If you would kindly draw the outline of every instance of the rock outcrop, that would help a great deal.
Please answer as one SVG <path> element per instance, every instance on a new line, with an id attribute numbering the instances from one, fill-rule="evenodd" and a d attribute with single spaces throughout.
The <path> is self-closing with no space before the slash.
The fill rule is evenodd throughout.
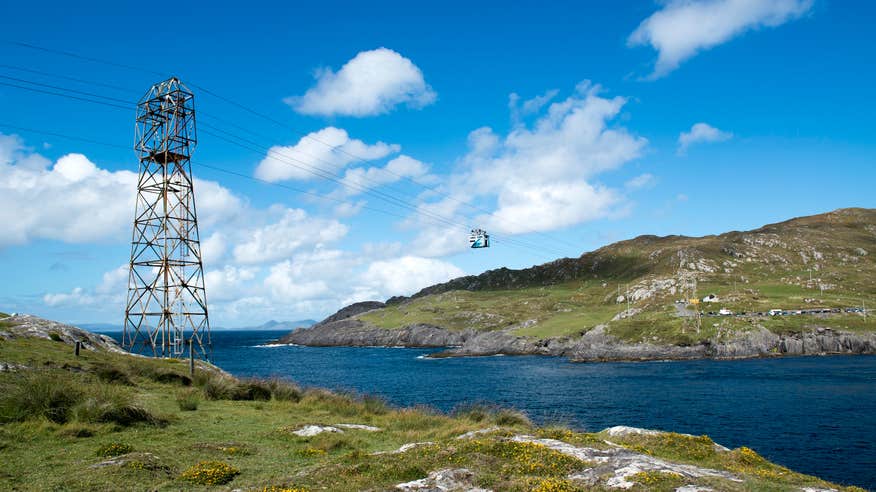
<path id="1" fill-rule="evenodd" d="M 93 333 L 74 326 L 57 322 L 26 314 L 19 314 L 2 319 L 2 325 L 0 325 L 0 338 L 6 339 L 19 338 L 38 338 L 54 340 L 72 345 L 79 341 L 84 350 L 102 350 L 119 353 L 128 353 L 114 340 L 108 336 Z"/>
<path id="2" fill-rule="evenodd" d="M 348 346 L 433 347 L 448 347 L 462 345 L 474 332 L 453 332 L 433 325 L 412 325 L 397 329 L 384 329 L 375 327 L 357 319 L 348 318 L 331 322 L 318 324 L 311 328 L 297 330 L 282 337 L 277 342 L 282 343 L 311 346 Z"/>

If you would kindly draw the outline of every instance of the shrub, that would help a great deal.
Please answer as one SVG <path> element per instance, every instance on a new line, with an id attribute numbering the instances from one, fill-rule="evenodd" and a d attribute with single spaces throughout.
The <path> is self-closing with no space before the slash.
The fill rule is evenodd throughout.
<path id="1" fill-rule="evenodd" d="M 121 388 L 104 384 L 92 386 L 79 403 L 71 411 L 79 422 L 93 422 L 114 423 L 124 426 L 128 426 L 138 423 L 146 423 L 160 426 L 164 421 L 154 416 L 147 410 L 134 404 L 130 395 Z"/>
<path id="2" fill-rule="evenodd" d="M 233 379 L 219 376 L 217 377 L 211 377 L 203 383 L 203 390 L 207 399 L 214 400 L 228 400 L 233 398 L 237 391 L 237 384 Z"/>
<path id="3" fill-rule="evenodd" d="M 389 411 L 389 406 L 385 400 L 379 396 L 369 395 L 365 395 L 360 400 L 366 412 L 377 415 L 383 415 Z"/>
<path id="4" fill-rule="evenodd" d="M 175 372 L 165 371 L 152 373 L 151 379 L 157 382 L 165 384 L 174 384 L 182 386 L 191 386 L 193 381 L 190 377 Z"/>
<path id="5" fill-rule="evenodd" d="M 43 417 L 55 423 L 63 423 L 68 422 L 72 408 L 82 400 L 82 393 L 67 379 L 47 371 L 27 372 L 17 374 L 0 385 L 0 423 L 26 420 L 30 418 L 36 418 Z"/>
<path id="6" fill-rule="evenodd" d="M 94 373 L 100 380 L 108 383 L 112 383 L 128 385 L 133 385 L 127 373 L 123 370 L 117 367 L 108 365 L 99 365 L 94 368 Z"/>
<path id="7" fill-rule="evenodd" d="M 496 424 L 504 426 L 531 426 L 532 423 L 526 414 L 519 411 L 508 409 L 499 409 L 495 411 L 493 418 Z"/>
<path id="8" fill-rule="evenodd" d="M 238 469 L 231 466 L 225 463 L 216 461 L 202 461 L 184 471 L 180 478 L 191 483 L 201 485 L 223 485 L 229 483 L 234 477 L 240 473 Z"/>
<path id="9" fill-rule="evenodd" d="M 532 425 L 530 420 L 524 413 L 514 410 L 487 404 L 478 403 L 460 405 L 453 409 L 452 415 L 459 418 L 466 418 L 474 422 L 478 422 L 493 421 L 496 425 L 507 426 L 528 426 Z"/>
<path id="10" fill-rule="evenodd" d="M 249 379 L 237 385 L 231 399 L 236 400 L 242 400 L 251 401 L 255 400 L 262 401 L 266 401 L 271 399 L 272 391 L 269 382 L 256 379 Z"/>
<path id="11" fill-rule="evenodd" d="M 96 455 L 102 457 L 113 457 L 122 455 L 127 454 L 133 451 L 133 447 L 130 445 L 122 443 L 108 443 L 110 444 L 105 444 L 99 447 L 96 452 Z"/>
<path id="12" fill-rule="evenodd" d="M 49 332 L 48 336 L 52 341 L 61 342 L 63 341 L 62 336 L 57 332 L 52 331 L 54 332 Z"/>
<path id="13" fill-rule="evenodd" d="M 187 389 L 177 393 L 176 400 L 181 411 L 193 411 L 197 410 L 200 402 L 200 395 L 195 389 Z"/>
<path id="14" fill-rule="evenodd" d="M 293 383 L 284 381 L 279 379 L 271 379 L 269 382 L 273 399 L 279 401 L 299 402 L 302 396 L 302 389 Z"/>

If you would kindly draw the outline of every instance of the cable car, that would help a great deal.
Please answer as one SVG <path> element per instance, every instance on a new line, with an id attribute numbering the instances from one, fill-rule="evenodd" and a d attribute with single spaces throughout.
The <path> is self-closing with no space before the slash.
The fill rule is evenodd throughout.
<path id="1" fill-rule="evenodd" d="M 489 234 L 485 231 L 481 229 L 473 229 L 470 234 L 469 238 L 470 248 L 486 248 L 490 247 L 490 241 Z"/>

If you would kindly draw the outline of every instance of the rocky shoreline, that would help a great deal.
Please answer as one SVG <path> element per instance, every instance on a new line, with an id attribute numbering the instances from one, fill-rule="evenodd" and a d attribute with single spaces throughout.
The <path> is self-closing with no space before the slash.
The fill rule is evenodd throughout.
<path id="1" fill-rule="evenodd" d="M 309 328 L 296 330 L 279 339 L 278 343 L 312 346 L 350 346 L 354 347 L 377 346 L 424 348 L 448 348 L 430 357 L 490 356 L 495 355 L 533 355 L 562 356 L 578 362 L 711 359 L 730 359 L 787 356 L 852 354 L 876 354 L 876 333 L 854 333 L 825 328 L 817 328 L 805 332 L 777 334 L 759 326 L 730 338 L 702 340 L 699 344 L 685 346 L 650 343 L 632 343 L 621 340 L 605 332 L 604 326 L 598 326 L 579 336 L 539 339 L 513 335 L 510 330 L 480 332 L 473 330 L 451 331 L 438 326 L 422 324 L 411 325 L 396 329 L 386 329 L 374 326 L 353 317 L 364 312 L 353 309 L 347 317 L 334 316 Z"/>

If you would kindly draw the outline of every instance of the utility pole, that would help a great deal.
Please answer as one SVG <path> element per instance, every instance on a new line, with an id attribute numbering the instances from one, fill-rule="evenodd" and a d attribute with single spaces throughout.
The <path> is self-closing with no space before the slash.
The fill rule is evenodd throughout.
<path id="1" fill-rule="evenodd" d="M 209 359 L 212 349 L 190 158 L 197 144 L 193 93 L 174 77 L 152 86 L 138 104 L 136 116 L 136 150 L 139 160 L 139 173 L 129 268 L 128 292 L 122 346 L 133 352 L 148 352 L 157 357 L 184 357 L 188 345 L 189 358 L 200 357 Z"/>

